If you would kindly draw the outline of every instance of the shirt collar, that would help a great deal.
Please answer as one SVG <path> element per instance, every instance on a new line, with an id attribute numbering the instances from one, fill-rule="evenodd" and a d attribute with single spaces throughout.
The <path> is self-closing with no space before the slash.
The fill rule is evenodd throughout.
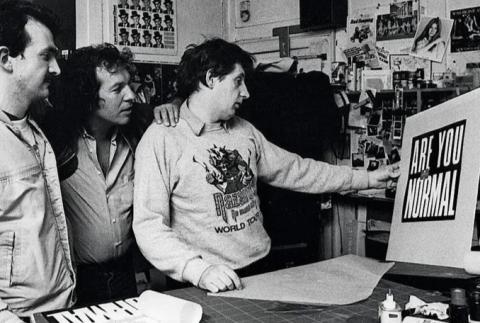
<path id="1" fill-rule="evenodd" d="M 199 119 L 194 113 L 192 113 L 187 104 L 187 100 L 185 100 L 180 109 L 180 118 L 184 120 L 188 125 L 192 131 L 196 136 L 200 136 L 204 132 L 215 129 L 219 129 L 216 125 L 208 124 Z M 220 127 L 227 131 L 229 127 L 227 121 L 220 122 Z"/>
<path id="2" fill-rule="evenodd" d="M 12 123 L 10 119 L 6 113 L 1 110 L 0 111 L 0 121 L 5 123 L 11 125 Z"/>
<path id="3" fill-rule="evenodd" d="M 126 136 L 120 131 L 118 127 L 115 127 L 110 142 L 111 140 L 111 143 L 115 144 L 119 141 L 117 140 L 123 140 L 131 147 L 130 142 Z M 95 141 L 95 139 L 91 134 L 90 135 L 84 127 L 81 136 L 86 139 L 93 140 Z"/>
<path id="4" fill-rule="evenodd" d="M 12 121 L 4 111 L 0 110 L 0 122 L 2 122 L 11 127 L 15 126 L 14 125 L 14 123 Z M 41 132 L 39 128 L 33 119 L 27 113 L 27 122 L 34 128 L 36 132 Z"/>

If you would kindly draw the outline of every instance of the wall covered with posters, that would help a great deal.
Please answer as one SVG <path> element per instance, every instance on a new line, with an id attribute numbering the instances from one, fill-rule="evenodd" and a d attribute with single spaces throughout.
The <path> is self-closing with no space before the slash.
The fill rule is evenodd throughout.
<path id="1" fill-rule="evenodd" d="M 244 0 L 224 0 L 228 2 L 226 33 L 230 40 L 234 40 L 251 52 L 256 53 L 259 58 L 270 60 L 279 57 L 278 45 L 279 47 L 278 37 L 272 36 L 272 28 L 296 25 L 300 24 L 299 11 L 299 1 L 249 0 L 249 19 L 245 23 L 241 18 L 241 5 Z M 359 12 L 379 14 L 384 20 L 387 27 L 387 18 L 391 18 L 394 11 L 395 4 L 412 2 L 412 10 L 419 10 L 422 15 L 451 19 L 452 12 L 459 17 L 462 9 L 480 7 L 477 0 L 349 0 L 349 16 Z M 399 8 L 401 18 L 396 21 L 392 20 L 390 30 L 395 29 L 395 23 L 402 27 L 394 35 L 384 31 L 377 38 L 377 46 L 384 49 L 386 54 L 408 54 L 413 42 L 417 21 L 412 21 L 412 17 L 408 13 L 408 9 Z M 332 40 L 335 51 L 331 57 L 332 61 L 341 61 L 346 59 L 344 52 L 352 35 L 347 34 L 345 28 L 333 31 L 311 32 L 300 34 L 291 35 L 291 47 L 294 51 L 293 55 L 305 53 L 312 42 L 317 38 L 327 37 Z M 432 62 L 432 72 L 442 72 L 449 68 L 459 73 L 463 73 L 467 62 L 480 62 L 478 55 L 478 50 L 470 51 L 461 50 L 457 40 L 452 53 L 450 47 L 452 42 L 448 43 L 446 52 L 441 62 Z M 480 26 L 480 17 L 477 13 L 477 22 Z M 388 67 L 388 57 L 385 61 L 385 67 Z M 270 10 L 273 14 L 265 15 Z M 452 29 L 452 35 L 456 31 Z"/>

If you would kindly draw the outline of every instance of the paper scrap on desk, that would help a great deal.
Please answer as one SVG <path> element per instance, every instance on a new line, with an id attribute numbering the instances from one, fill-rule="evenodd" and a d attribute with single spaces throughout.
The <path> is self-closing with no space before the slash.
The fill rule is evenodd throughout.
<path id="1" fill-rule="evenodd" d="M 382 263 L 376 260 L 353 255 L 347 255 L 340 257 L 302 266 L 295 267 L 243 278 L 244 289 L 218 293 L 209 293 L 210 296 L 231 297 L 264 300 L 278 301 L 292 303 L 334 305 L 342 305 L 354 303 L 365 299 L 369 297 L 383 275 L 392 267 L 395 263 Z"/>
<path id="2" fill-rule="evenodd" d="M 67 309 L 43 313 L 36 313 L 34 316 L 34 322 L 39 323 L 64 323 L 68 322 L 83 323 L 191 323 L 197 323 L 201 320 L 202 314 L 202 308 L 199 304 L 179 298 L 153 291 L 147 290 L 142 293 L 139 297 L 125 299 L 74 309 Z"/>
<path id="3" fill-rule="evenodd" d="M 160 321 L 158 322 L 181 323 L 199 323 L 202 317 L 202 308 L 199 304 L 186 300 L 165 294 L 149 290 L 142 293 L 139 297 L 138 307 L 147 317 Z"/>

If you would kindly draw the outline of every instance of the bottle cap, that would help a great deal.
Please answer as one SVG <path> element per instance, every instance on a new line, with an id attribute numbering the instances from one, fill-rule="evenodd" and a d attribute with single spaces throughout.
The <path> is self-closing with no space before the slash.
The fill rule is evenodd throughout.
<path id="1" fill-rule="evenodd" d="M 478 302 L 476 303 L 480 302 L 480 290 L 473 290 L 472 292 L 471 290 L 469 297 L 470 295 L 470 300 L 473 302 Z"/>
<path id="2" fill-rule="evenodd" d="M 452 288 L 451 291 L 451 304 L 460 306 L 467 305 L 467 301 L 465 289 L 459 288 Z"/>
<path id="3" fill-rule="evenodd" d="M 384 308 L 390 310 L 395 309 L 396 305 L 394 299 L 393 300 L 393 295 L 390 289 L 389 290 L 387 294 L 386 293 L 386 298 L 384 302 L 383 303 Z"/>

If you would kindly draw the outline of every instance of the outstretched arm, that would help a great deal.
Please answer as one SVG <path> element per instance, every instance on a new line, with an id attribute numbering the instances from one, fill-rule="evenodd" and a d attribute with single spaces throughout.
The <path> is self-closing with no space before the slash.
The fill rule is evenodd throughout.
<path id="1" fill-rule="evenodd" d="M 365 189 L 387 187 L 388 182 L 390 186 L 399 176 L 398 165 L 390 165 L 385 168 L 370 172 L 363 170 L 355 170 L 350 167 L 333 165 L 308 158 L 303 158 L 296 154 L 287 151 L 275 145 L 267 140 L 256 128 L 253 133 L 257 136 L 258 149 L 258 172 L 259 179 L 271 185 L 300 192 L 319 194 L 323 193 Z"/>

